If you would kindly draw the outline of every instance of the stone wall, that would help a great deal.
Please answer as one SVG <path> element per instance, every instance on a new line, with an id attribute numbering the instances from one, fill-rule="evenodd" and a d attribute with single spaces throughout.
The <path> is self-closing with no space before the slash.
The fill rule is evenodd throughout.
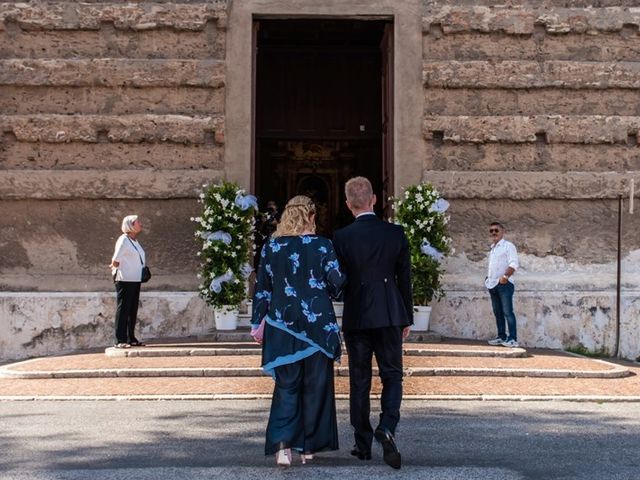
<path id="1" fill-rule="evenodd" d="M 10 335 L 0 342 L 0 359 L 49 353 L 104 344 L 109 335 L 112 284 L 107 266 L 123 215 L 142 214 L 145 230 L 142 241 L 155 277 L 143 291 L 142 323 L 148 335 L 201 334 L 207 317 L 196 304 L 180 305 L 197 287 L 197 264 L 190 217 L 198 214 L 197 193 L 202 184 L 225 176 L 250 186 L 251 43 L 252 15 L 384 16 L 396 22 L 395 187 L 423 179 L 434 182 L 451 202 L 451 229 L 457 254 L 448 261 L 447 299 L 435 306 L 431 328 L 447 336 L 484 339 L 494 333 L 487 295 L 482 286 L 488 222 L 503 220 L 522 255 L 515 302 L 523 345 L 555 347 L 581 344 L 594 350 L 614 351 L 618 195 L 628 196 L 629 182 L 640 169 L 640 13 L 635 0 L 516 0 L 500 3 L 490 1 L 294 0 L 228 2 L 217 0 L 178 2 L 60 2 L 0 3 L 0 288 L 13 294 L 0 302 L 0 319 Z M 627 212 L 623 211 L 621 351 L 626 358 L 640 354 L 637 295 L 640 290 L 640 255 L 636 234 L 640 218 Z M 157 302 L 168 305 L 154 311 L 182 313 L 147 321 Z"/>
<path id="2" fill-rule="evenodd" d="M 189 220 L 199 210 L 195 199 L 202 184 L 224 176 L 225 112 L 225 43 L 227 24 L 226 1 L 178 3 L 61 2 L 0 3 L 0 259 L 0 286 L 5 290 L 74 291 L 112 290 L 108 265 L 122 217 L 133 212 L 142 215 L 145 229 L 142 241 L 154 272 L 154 288 L 191 291 L 197 286 L 193 230 Z"/>
<path id="3" fill-rule="evenodd" d="M 0 360 L 52 355 L 93 348 L 103 348 L 113 343 L 113 314 L 115 307 L 115 294 L 103 292 L 83 292 L 10 293 L 4 292 L 0 294 L 0 317 L 3 321 L 0 331 Z M 175 338 L 206 334 L 210 331 L 213 319 L 211 309 L 193 292 L 146 292 L 142 294 L 137 328 L 140 338 Z"/>
<path id="4" fill-rule="evenodd" d="M 436 184 L 451 203 L 451 229 L 457 254 L 449 263 L 447 300 L 436 306 L 433 327 L 442 334 L 482 339 L 496 334 L 487 293 L 482 290 L 484 259 L 488 247 L 487 226 L 491 220 L 503 221 L 522 255 L 522 269 L 517 275 L 516 306 L 522 343 L 531 346 L 561 347 L 581 344 L 595 351 L 615 351 L 615 304 L 618 196 L 625 195 L 622 242 L 623 268 L 622 330 L 621 351 L 628 358 L 640 353 L 636 308 L 640 268 L 637 264 L 639 216 L 627 213 L 630 179 L 639 179 L 640 159 L 638 136 L 640 125 L 640 12 L 632 2 L 531 1 L 497 5 L 493 2 L 424 2 L 423 32 L 424 136 L 429 151 L 423 163 L 423 178 Z"/>

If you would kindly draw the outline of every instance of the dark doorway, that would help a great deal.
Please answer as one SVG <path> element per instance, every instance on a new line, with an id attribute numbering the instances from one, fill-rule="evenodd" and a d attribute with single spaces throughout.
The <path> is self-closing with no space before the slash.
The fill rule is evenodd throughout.
<path id="1" fill-rule="evenodd" d="M 344 202 L 343 182 L 354 176 L 361 175 L 370 179 L 378 196 L 377 213 L 382 215 L 390 192 L 392 165 L 391 131 L 392 121 L 385 112 L 391 111 L 390 72 L 392 68 L 390 36 L 391 22 L 375 20 L 299 19 L 256 21 L 255 188 L 263 210 L 268 200 L 276 200 L 281 210 L 289 198 L 297 194 L 306 194 L 313 198 L 318 208 L 318 234 L 330 236 L 334 230 L 350 223 L 353 219 Z"/>

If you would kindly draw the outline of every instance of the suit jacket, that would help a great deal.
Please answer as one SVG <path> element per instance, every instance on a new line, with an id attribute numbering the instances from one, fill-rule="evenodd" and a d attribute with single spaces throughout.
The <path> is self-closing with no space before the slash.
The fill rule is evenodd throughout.
<path id="1" fill-rule="evenodd" d="M 341 266 L 347 277 L 347 284 L 344 290 L 344 307 L 342 325 L 344 331 L 395 326 L 403 327 L 413 324 L 413 306 L 411 286 L 411 267 L 408 241 L 401 226 L 382 221 L 374 215 L 367 214 L 359 217 L 350 225 L 334 233 L 334 246 Z"/>

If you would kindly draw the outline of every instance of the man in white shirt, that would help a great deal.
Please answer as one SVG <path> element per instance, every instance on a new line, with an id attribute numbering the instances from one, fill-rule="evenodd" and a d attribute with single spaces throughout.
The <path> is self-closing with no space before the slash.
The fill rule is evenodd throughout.
<path id="1" fill-rule="evenodd" d="M 490 224 L 489 234 L 493 242 L 488 257 L 488 272 L 484 283 L 489 292 L 497 326 L 497 337 L 488 341 L 490 345 L 501 345 L 507 347 L 518 347 L 516 321 L 513 309 L 514 282 L 512 277 L 519 266 L 516 245 L 504 239 L 505 227 L 496 221 Z M 504 327 L 508 325 L 508 336 Z"/>

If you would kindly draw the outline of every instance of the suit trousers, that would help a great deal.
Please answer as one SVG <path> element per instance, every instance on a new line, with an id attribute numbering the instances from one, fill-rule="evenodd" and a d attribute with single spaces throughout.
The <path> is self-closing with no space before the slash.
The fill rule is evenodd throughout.
<path id="1" fill-rule="evenodd" d="M 313 453 L 321 451 L 338 449 L 338 434 L 335 402 L 333 360 L 319 351 L 310 356 L 292 363 L 283 365 L 275 368 L 275 384 L 269 419 L 266 432 L 265 455 L 273 454 L 284 448 L 289 448 L 306 453 Z"/>
<path id="2" fill-rule="evenodd" d="M 402 359 L 402 333 L 403 327 L 384 327 L 382 328 L 344 331 L 344 336 L 349 358 L 350 390 L 350 418 L 354 431 L 356 445 L 361 451 L 370 452 L 373 438 L 373 431 L 370 421 L 370 393 L 372 377 L 372 358 L 374 354 L 382 383 L 381 410 L 378 427 L 388 429 L 393 435 L 400 418 L 400 407 L 402 399 L 403 366 Z"/>
<path id="3" fill-rule="evenodd" d="M 120 281 L 115 283 L 117 298 L 115 329 L 116 343 L 129 343 L 135 341 L 135 336 L 134 332 L 137 319 L 137 315 L 141 285 L 141 282 L 126 282 Z"/>

